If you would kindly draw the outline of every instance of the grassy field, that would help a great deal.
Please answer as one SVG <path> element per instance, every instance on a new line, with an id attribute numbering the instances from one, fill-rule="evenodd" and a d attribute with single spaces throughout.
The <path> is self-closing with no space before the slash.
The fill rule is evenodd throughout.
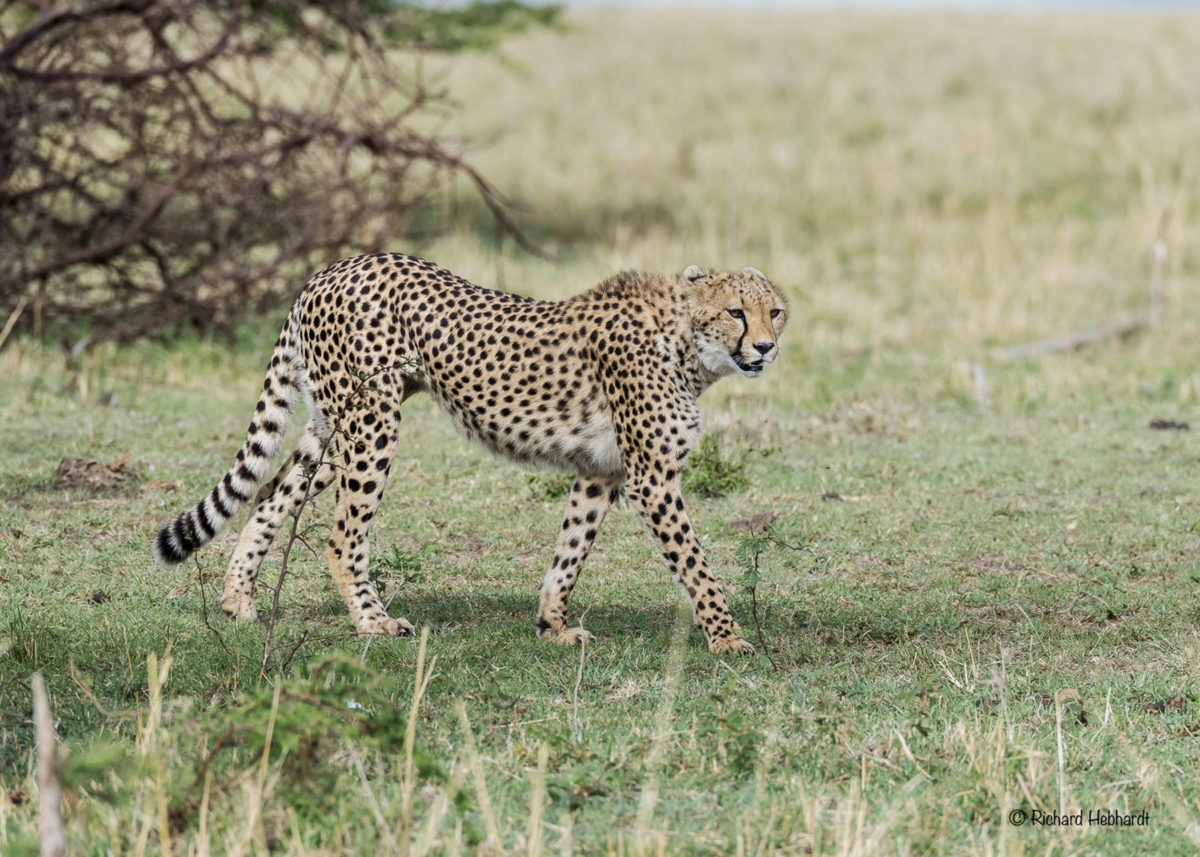
<path id="1" fill-rule="evenodd" d="M 96 346 L 69 360 L 56 345 L 10 341 L 0 354 L 0 854 L 37 850 L 30 675 L 43 673 L 67 757 L 63 774 L 73 854 L 158 854 L 1194 854 L 1200 847 L 1200 457 L 1191 431 L 1150 429 L 1151 420 L 1198 421 L 1200 289 L 1196 213 L 1200 200 L 1200 16 L 1189 14 L 696 13 L 596 11 L 569 16 L 567 32 L 530 34 L 502 51 L 436 68 L 462 105 L 445 130 L 473 140 L 474 162 L 525 205 L 521 223 L 563 261 L 538 261 L 498 238 L 463 186 L 442 195 L 403 245 L 477 281 L 547 298 L 569 295 L 624 267 L 758 266 L 790 293 L 793 313 L 780 359 L 760 382 L 726 381 L 701 399 L 706 421 L 749 480 L 722 498 L 689 497 L 692 518 L 744 627 L 753 627 L 747 558 L 758 549 L 757 615 L 770 652 L 743 659 L 710 656 L 631 508 L 609 516 L 571 607 L 598 639 L 581 651 L 544 645 L 533 636 L 536 594 L 562 511 L 556 480 L 497 463 L 456 436 L 426 399 L 406 405 L 401 448 L 374 535 L 373 567 L 394 613 L 430 630 L 428 639 L 356 639 L 322 560 L 297 544 L 264 664 L 264 624 L 233 625 L 215 613 L 232 532 L 180 569 L 157 569 L 147 547 L 156 527 L 212 486 L 241 440 L 279 318 L 247 322 L 239 341 Z M 1077 350 L 1006 360 L 1002 348 L 1146 313 L 1152 251 L 1166 212 L 1163 322 Z M 126 480 L 108 488 L 55 475 L 64 457 L 117 463 Z M 321 541 L 333 497 L 321 497 L 302 522 L 305 541 Z M 736 522 L 765 513 L 781 546 L 761 545 Z M 1014 824 L 1010 815 L 1081 812 L 1083 824 Z M 1144 814 L 1132 827 L 1088 823 L 1089 812 Z"/>

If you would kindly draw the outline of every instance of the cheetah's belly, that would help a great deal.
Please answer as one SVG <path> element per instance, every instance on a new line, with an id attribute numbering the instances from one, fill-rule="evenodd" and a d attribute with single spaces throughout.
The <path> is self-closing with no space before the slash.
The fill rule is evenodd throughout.
<path id="1" fill-rule="evenodd" d="M 431 392 L 461 434 L 496 454 L 522 464 L 551 468 L 593 476 L 621 477 L 625 472 L 615 430 L 610 415 L 605 413 L 563 413 L 552 419 L 542 412 L 524 412 L 502 415 L 474 411 L 453 397 L 447 396 L 435 385 L 431 385 Z"/>
<path id="2" fill-rule="evenodd" d="M 572 440 L 576 442 L 570 456 L 578 471 L 592 475 L 616 476 L 624 473 L 624 468 L 614 428 L 610 417 L 606 414 L 597 414 L 584 424 Z"/>

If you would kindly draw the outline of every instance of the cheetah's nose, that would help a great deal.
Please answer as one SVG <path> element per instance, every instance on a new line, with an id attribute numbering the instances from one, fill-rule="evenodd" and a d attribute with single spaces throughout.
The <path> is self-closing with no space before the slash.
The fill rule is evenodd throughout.
<path id="1" fill-rule="evenodd" d="M 754 344 L 754 348 L 761 354 L 765 355 L 775 347 L 775 342 L 764 341 L 766 342 L 759 342 Z"/>

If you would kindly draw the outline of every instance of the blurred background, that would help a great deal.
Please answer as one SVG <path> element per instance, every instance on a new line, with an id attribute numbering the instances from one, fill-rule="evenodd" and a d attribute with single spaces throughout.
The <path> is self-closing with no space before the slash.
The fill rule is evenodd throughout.
<path id="1" fill-rule="evenodd" d="M 714 3 L 698 8 L 651 4 L 530 7 L 511 2 L 423 7 L 377 0 L 360 4 L 143 2 L 128 4 L 3 4 L 0 74 L 5 80 L 0 305 L 10 335 L 85 344 L 177 335 L 182 327 L 220 336 L 286 305 L 312 270 L 348 253 L 390 249 L 422 254 L 477 282 L 553 299 L 579 291 L 620 268 L 756 265 L 796 298 L 788 349 L 827 380 L 798 382 L 801 401 L 820 405 L 826 384 L 869 395 L 885 386 L 905 397 L 979 399 L 998 348 L 1110 326 L 1137 337 L 1156 275 L 1169 311 L 1151 352 L 1134 355 L 1160 368 L 1194 355 L 1200 68 L 1200 14 L 1168 4 L 980 3 L 909 4 Z M 1131 374 L 1107 365 L 1046 372 L 986 391 L 999 403 L 1142 383 Z M 1196 394 L 1190 376 L 1171 375 L 1174 392 L 1190 401 Z"/>

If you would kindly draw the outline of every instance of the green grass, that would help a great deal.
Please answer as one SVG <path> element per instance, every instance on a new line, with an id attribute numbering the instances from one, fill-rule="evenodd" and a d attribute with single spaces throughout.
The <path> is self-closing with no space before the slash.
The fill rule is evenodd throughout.
<path id="1" fill-rule="evenodd" d="M 571 610 L 599 639 L 581 652 L 535 639 L 536 592 L 559 524 L 562 482 L 496 462 L 454 435 L 426 398 L 406 404 L 401 447 L 374 533 L 372 569 L 394 613 L 430 630 L 422 668 L 429 681 L 412 709 L 420 646 L 414 639 L 355 639 L 322 559 L 297 546 L 265 671 L 262 624 L 235 625 L 214 614 L 232 531 L 178 569 L 157 569 L 147 547 L 156 527 L 212 486 L 240 441 L 279 318 L 251 324 L 234 346 L 204 341 L 90 348 L 69 368 L 57 347 L 11 341 L 0 354 L 0 852 L 20 855 L 37 839 L 29 677 L 41 670 L 65 747 L 68 829 L 77 853 L 968 854 L 1194 854 L 1199 846 L 1200 467 L 1193 432 L 1149 430 L 1154 417 L 1198 422 L 1195 225 L 1200 20 L 1192 15 L 679 14 L 597 12 L 577 17 L 568 35 L 536 34 L 506 47 L 506 64 L 471 58 L 448 72 L 466 107 L 451 130 L 494 141 L 475 160 L 531 204 L 530 228 L 565 257 L 560 267 L 521 256 L 480 230 L 466 196 L 446 200 L 452 229 L 415 239 L 414 248 L 474 280 L 548 298 L 574 293 L 622 266 L 757 265 L 790 291 L 793 313 L 780 359 L 760 382 L 725 381 L 701 400 L 706 426 L 749 480 L 715 497 L 689 493 L 690 515 L 745 629 L 754 627 L 734 522 L 771 512 L 781 542 L 759 556 L 758 616 L 775 662 L 710 656 L 636 515 L 624 504 L 607 518 Z M 1145 309 L 1151 243 L 1164 206 L 1171 205 L 1166 317 L 1159 328 L 1076 351 L 1006 362 L 992 348 L 1099 324 Z M 61 458 L 120 459 L 139 474 L 128 485 L 100 493 L 54 485 Z M 1010 810 L 1148 812 L 1146 827 L 1014 827 Z M 330 526 L 332 497 L 319 498 L 304 521 L 311 544 Z M 976 365 L 991 391 L 986 406 L 977 400 Z"/>
<path id="2" fill-rule="evenodd" d="M 778 447 L 770 457 L 747 457 L 748 489 L 719 499 L 691 498 L 692 514 L 709 553 L 731 583 L 739 583 L 737 519 L 775 510 L 774 532 L 797 549 L 763 554 L 759 616 L 777 662 L 713 658 L 679 612 L 681 601 L 631 509 L 610 516 L 572 607 L 600 639 L 583 654 L 542 644 L 533 637 L 535 594 L 558 522 L 559 498 L 532 496 L 519 470 L 500 465 L 451 435 L 426 401 L 411 402 L 404 422 L 407 455 L 398 461 L 376 533 L 375 571 L 397 614 L 431 628 L 429 655 L 437 658 L 417 723 L 417 746 L 442 772 L 418 782 L 414 813 L 419 824 L 449 797 L 433 850 L 452 850 L 460 821 L 464 847 L 487 832 L 454 706 L 465 702 L 504 850 L 526 851 L 531 781 L 540 749 L 547 753 L 543 842 L 553 852 L 567 835 L 581 852 L 725 853 L 730 844 L 821 853 L 981 853 L 1007 839 L 1036 850 L 1056 841 L 1068 854 L 1113 849 L 1189 854 L 1200 787 L 1194 775 L 1200 699 L 1193 667 L 1200 652 L 1194 444 L 1189 433 L 1150 431 L 1149 416 L 1190 414 L 1173 402 L 1126 400 L 987 413 L 956 400 L 915 404 L 882 397 L 809 411 L 785 400 L 759 402 L 770 418 L 749 420 L 728 406 L 708 415 L 745 447 Z M 297 549 L 266 679 L 257 680 L 264 628 L 203 619 L 216 603 L 229 537 L 200 553 L 199 565 L 166 572 L 153 566 L 146 547 L 154 528 L 216 477 L 240 433 L 258 376 L 257 359 L 200 344 L 185 351 L 133 355 L 110 346 L 88 359 L 84 375 L 104 364 L 111 404 L 72 397 L 52 354 L 22 345 L 6 352 L 4 404 L 12 466 L 0 481 L 6 509 L 0 549 L 7 558 L 0 609 L 0 717 L 6 724 L 0 785 L 27 801 L 4 809 L 3 833 L 11 843 L 33 830 L 28 680 L 35 669 L 47 676 L 63 740 L 75 753 L 114 740 L 134 761 L 76 790 L 74 834 L 95 853 L 132 851 L 163 790 L 176 845 L 198 842 L 199 761 L 242 715 L 248 697 L 268 698 L 279 674 L 293 692 L 330 654 L 341 653 L 367 670 L 325 690 L 374 705 L 372 719 L 408 710 L 417 646 L 413 640 L 356 641 L 321 560 Z M 259 830 L 246 805 L 261 751 L 253 742 L 225 752 L 205 831 L 218 852 L 222 842 L 280 843 L 295 853 L 336 850 L 339 841 L 388 843 L 374 820 L 348 748 L 354 748 L 389 825 L 399 815 L 401 741 L 369 742 L 362 724 L 333 733 L 312 760 L 324 786 L 301 800 L 293 762 L 273 761 Z M 1070 831 L 1008 827 L 1002 818 L 1013 807 L 1055 808 L 1148 810 L 1148 829 Z M 106 461 L 129 451 L 143 482 L 99 497 L 56 489 L 50 483 L 59 457 L 82 454 Z M 147 655 L 174 658 L 156 749 L 140 762 L 134 747 L 148 719 Z M 1061 728 L 1064 757 L 1060 770 L 1055 694 L 1077 689 L 1087 723 L 1072 708 Z M 226 382 L 210 387 L 170 381 L 203 365 Z M 1117 364 L 1134 355 L 1115 343 L 1091 355 Z M 329 497 L 308 518 L 316 533 L 329 526 Z M 749 629 L 749 598 L 739 589 L 733 607 Z M 25 372 L 40 373 L 45 390 L 30 395 Z M 1178 696 L 1180 709 L 1143 710 Z"/>

